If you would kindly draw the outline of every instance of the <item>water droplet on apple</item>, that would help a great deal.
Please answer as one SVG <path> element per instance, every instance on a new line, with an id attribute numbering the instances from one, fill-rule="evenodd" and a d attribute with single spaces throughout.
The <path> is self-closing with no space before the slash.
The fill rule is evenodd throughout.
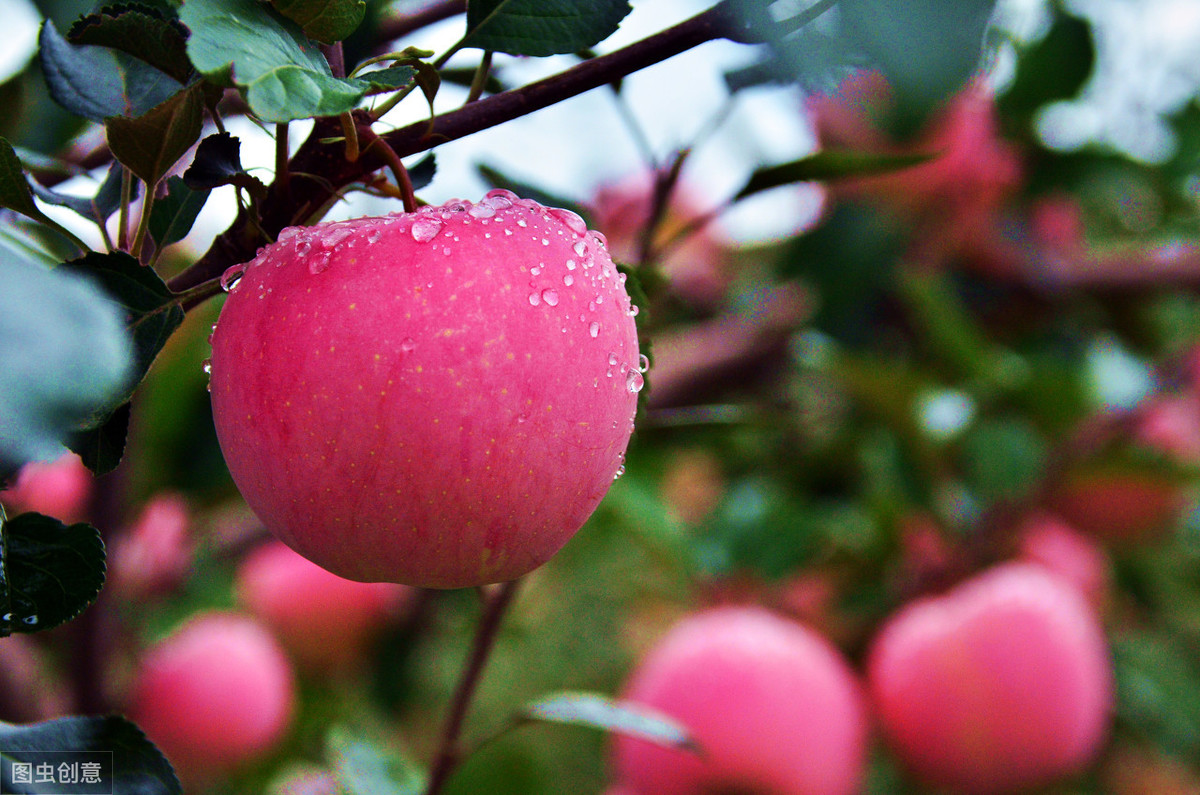
<path id="1" fill-rule="evenodd" d="M 323 251 L 311 260 L 308 267 L 310 273 L 316 275 L 321 273 L 328 269 L 331 259 L 329 251 Z"/>
<path id="2" fill-rule="evenodd" d="M 649 369 L 650 365 L 649 358 L 644 354 L 640 354 L 638 362 L 638 372 L 645 373 Z"/>
<path id="3" fill-rule="evenodd" d="M 570 273 L 568 273 L 563 275 L 563 283 L 567 286 L 571 286 L 574 282 L 574 276 Z"/>
<path id="4" fill-rule="evenodd" d="M 575 261 L 569 258 L 566 262 L 566 269 L 569 271 L 574 271 L 577 266 Z"/>
<path id="5" fill-rule="evenodd" d="M 203 372 L 207 375 L 211 375 L 212 371 L 212 363 L 211 359 L 207 358 L 202 361 L 202 368 Z"/>
<path id="6" fill-rule="evenodd" d="M 613 480 L 615 481 L 619 479 L 626 472 L 624 464 L 618 466 L 618 467 L 614 474 Z"/>
<path id="7" fill-rule="evenodd" d="M 600 248 L 607 249 L 608 245 L 608 242 L 605 236 L 601 233 L 597 231 L 593 231 L 589 234 L 593 240 Z"/>
<path id="8" fill-rule="evenodd" d="M 583 240 L 578 240 L 573 246 L 573 250 L 576 255 L 581 257 L 585 255 L 587 250 L 586 245 Z"/>
<path id="9" fill-rule="evenodd" d="M 640 392 L 644 385 L 645 380 L 642 374 L 635 369 L 630 369 L 626 377 L 626 386 L 629 392 L 634 393 Z"/>
<path id="10" fill-rule="evenodd" d="M 380 238 L 382 234 L 382 230 L 378 229 L 374 229 L 370 231 L 366 237 L 367 244 L 373 244 L 377 242 Z"/>
<path id="11" fill-rule="evenodd" d="M 610 352 L 608 359 L 608 363 L 610 366 L 614 366 L 618 363 L 618 358 L 614 352 Z"/>
<path id="12" fill-rule="evenodd" d="M 522 228 L 526 228 L 528 225 L 524 218 L 523 220 L 523 218 L 517 220 L 517 225 Z"/>
<path id="13" fill-rule="evenodd" d="M 528 414 L 522 413 L 516 417 L 517 424 L 522 424 L 526 422 L 528 418 Z"/>
<path id="14" fill-rule="evenodd" d="M 540 305 L 541 301 L 541 296 L 536 292 L 531 292 L 528 297 L 528 301 L 532 306 L 536 306 Z"/>
<path id="15" fill-rule="evenodd" d="M 512 192 L 505 189 L 493 189 L 485 194 L 484 203 L 497 210 L 508 209 L 518 199 L 517 195 Z"/>
<path id="16" fill-rule="evenodd" d="M 410 337 L 405 337 L 400 344 L 400 350 L 404 353 L 410 353 L 415 350 L 416 344 L 414 340 Z"/>
<path id="17" fill-rule="evenodd" d="M 542 270 L 541 264 L 530 267 L 530 273 L 535 276 L 540 274 Z"/>
<path id="18" fill-rule="evenodd" d="M 414 240 L 419 243 L 426 243 L 434 239 L 443 226 L 442 221 L 426 216 L 414 220 L 410 232 Z"/>
<path id="19" fill-rule="evenodd" d="M 557 208 L 548 209 L 548 214 L 557 219 L 578 236 L 586 235 L 587 229 L 586 221 L 577 214 L 569 210 Z"/>
<path id="20" fill-rule="evenodd" d="M 219 282 L 221 289 L 227 292 L 231 292 L 237 287 L 244 272 L 244 267 L 241 265 L 235 265 L 225 271 L 221 276 Z"/>
<path id="21" fill-rule="evenodd" d="M 594 321 L 590 323 L 588 330 L 590 337 L 594 338 L 598 337 L 601 326 L 599 322 Z"/>
<path id="22" fill-rule="evenodd" d="M 631 317 L 635 317 L 639 314 L 639 310 L 638 306 L 631 304 L 627 314 Z"/>
<path id="23" fill-rule="evenodd" d="M 480 203 L 472 206 L 468 211 L 471 216 L 478 219 L 484 219 L 494 216 L 496 212 L 495 208 L 485 203 Z"/>

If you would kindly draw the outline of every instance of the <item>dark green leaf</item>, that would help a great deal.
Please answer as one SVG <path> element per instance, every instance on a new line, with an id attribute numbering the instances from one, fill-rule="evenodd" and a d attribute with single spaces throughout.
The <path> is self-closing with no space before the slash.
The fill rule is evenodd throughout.
<path id="1" fill-rule="evenodd" d="M 172 175 L 167 178 L 167 194 L 155 202 L 151 213 L 149 230 L 159 249 L 163 248 L 182 239 L 188 234 L 196 218 L 209 197 L 209 190 L 193 190 L 186 185 L 182 177 Z"/>
<path id="2" fill-rule="evenodd" d="M 127 402 L 111 413 L 98 427 L 75 433 L 68 438 L 66 443 L 69 449 L 78 454 L 86 466 L 96 475 L 102 475 L 112 471 L 120 462 L 124 452 L 129 426 L 131 404 Z"/>
<path id="3" fill-rule="evenodd" d="M 1116 684 L 1117 715 L 1127 724 L 1158 746 L 1190 758 L 1200 751 L 1200 671 L 1193 651 L 1171 635 L 1146 631 L 1134 632 L 1128 630 L 1115 640 L 1113 647 Z"/>
<path id="4" fill-rule="evenodd" d="M 149 186 L 155 186 L 159 180 L 199 138 L 203 119 L 203 96 L 201 88 L 198 84 L 136 118 L 114 116 L 105 120 L 105 129 L 108 142 L 114 156 Z"/>
<path id="5" fill-rule="evenodd" d="M 686 728 L 674 719 L 643 705 L 625 701 L 617 701 L 595 693 L 567 692 L 550 695 L 525 706 L 520 713 L 520 719 L 583 726 L 633 737 L 667 747 L 699 752 L 699 747 Z"/>
<path id="6" fill-rule="evenodd" d="M 278 12 L 299 25 L 307 36 L 327 44 L 344 39 L 354 32 L 365 16 L 366 4 L 363 0 L 271 0 L 272 4 Z"/>
<path id="7" fill-rule="evenodd" d="M 1028 121 L 1037 109 L 1050 102 L 1068 99 L 1077 96 L 1092 71 L 1095 60 L 1095 48 L 1089 24 L 1083 20 L 1057 11 L 1054 23 L 1042 39 L 1019 52 L 1015 74 L 1005 93 L 998 98 L 1001 118 L 1016 117 Z"/>
<path id="8" fill-rule="evenodd" d="M 181 83 L 187 83 L 194 72 L 185 52 L 187 31 L 177 20 L 168 18 L 158 10 L 142 4 L 125 3 L 106 7 L 80 18 L 68 31 L 67 38 L 71 43 L 106 47 L 122 51 L 158 69 Z"/>
<path id="9" fill-rule="evenodd" d="M 364 86 L 367 94 L 382 93 L 402 88 L 413 82 L 417 71 L 413 66 L 405 65 L 397 65 L 378 70 L 365 72 L 349 80 L 355 84 Z"/>
<path id="10" fill-rule="evenodd" d="M 99 123 L 112 116 L 141 115 L 165 101 L 184 87 L 180 82 L 144 62 L 123 53 L 106 48 L 86 45 L 73 45 L 60 35 L 52 22 L 46 21 L 39 38 L 39 58 L 51 96 L 60 105 L 72 113 Z"/>
<path id="11" fill-rule="evenodd" d="M 326 756 L 346 795 L 418 795 L 425 790 L 425 775 L 412 763 L 380 745 L 362 737 L 353 735 L 343 727 L 334 727 L 326 737 Z"/>
<path id="12" fill-rule="evenodd" d="M 265 5 L 254 0 L 189 0 L 180 11 L 181 19 L 192 32 L 187 45 L 188 55 L 198 70 L 211 80 L 243 88 L 248 103 L 255 114 L 265 121 L 280 123 L 296 119 L 339 114 L 354 108 L 365 95 L 370 83 L 334 78 L 321 52 L 293 22 L 275 17 Z"/>
<path id="13" fill-rule="evenodd" d="M 35 203 L 30 186 L 26 179 L 22 166 L 13 148 L 5 138 L 0 137 L 0 208 L 6 208 L 25 216 L 37 219 L 43 215 Z"/>
<path id="14" fill-rule="evenodd" d="M 200 142 L 193 162 L 183 175 L 184 183 L 193 190 L 205 190 L 227 185 L 233 185 L 247 190 L 259 198 L 265 198 L 267 188 L 261 181 L 245 172 L 240 161 L 240 140 L 227 133 L 219 133 L 208 136 Z"/>
<path id="15" fill-rule="evenodd" d="M 133 336 L 135 355 L 134 382 L 130 390 L 143 378 L 167 339 L 182 322 L 184 313 L 175 297 L 153 270 L 141 265 L 136 259 L 122 252 L 102 253 L 93 252 L 84 257 L 64 264 L 63 269 L 90 275 L 102 285 L 116 303 L 125 310 L 127 324 Z"/>
<path id="16" fill-rule="evenodd" d="M 49 204 L 66 207 L 83 217 L 102 224 L 119 207 L 121 192 L 122 168 L 120 163 L 114 162 L 94 197 L 88 198 L 64 194 L 45 187 L 34 181 L 29 182 L 31 187 L 38 198 Z M 136 200 L 139 190 L 136 181 L 132 186 L 131 198 Z"/>
<path id="17" fill-rule="evenodd" d="M 823 150 L 812 155 L 796 160 L 756 170 L 734 199 L 740 199 L 770 189 L 799 182 L 825 181 L 848 177 L 878 174 L 902 169 L 925 162 L 934 155 L 918 154 L 894 154 L 839 150 Z"/>
<path id="18" fill-rule="evenodd" d="M 467 32 L 461 42 L 461 46 L 525 56 L 544 56 L 574 52 L 594 46 L 612 34 L 631 9 L 627 0 L 469 0 L 467 16 Z"/>
<path id="19" fill-rule="evenodd" d="M 46 269 L 0 252 L 0 354 L 0 460 L 0 464 L 22 463 L 32 459 L 52 459 L 61 453 L 61 442 L 67 434 L 124 402 L 133 368 L 132 344 L 119 309 L 94 282 L 75 273 Z"/>
<path id="20" fill-rule="evenodd" d="M 967 482 L 979 495 L 988 500 L 1014 499 L 1025 495 L 1040 479 L 1049 454 L 1049 447 L 1046 441 L 1028 421 L 1018 418 L 985 419 L 968 431 L 964 440 L 963 463 Z"/>
<path id="21" fill-rule="evenodd" d="M 428 153 L 415 164 L 407 168 L 409 178 L 414 190 L 420 190 L 430 184 L 436 174 L 437 168 L 435 157 L 433 153 Z"/>
<path id="22" fill-rule="evenodd" d="M 114 716 L 70 716 L 40 723 L 23 725 L 0 724 L 0 745 L 6 758 L 33 761 L 44 761 L 44 752 L 53 750 L 101 752 L 112 755 L 112 777 L 104 782 L 111 792 L 123 795 L 180 795 L 182 789 L 173 769 L 161 753 L 136 725 L 122 717 Z M 1 791 L 16 793 L 35 793 L 38 789 L 19 789 L 12 782 L 4 781 Z"/>
<path id="23" fill-rule="evenodd" d="M 0 527 L 0 636 L 46 630 L 63 624 L 81 613 L 98 595 L 105 579 L 105 558 L 104 545 L 97 530 L 89 525 L 81 523 L 68 526 L 54 518 L 35 513 L 25 513 L 4 522 Z"/>

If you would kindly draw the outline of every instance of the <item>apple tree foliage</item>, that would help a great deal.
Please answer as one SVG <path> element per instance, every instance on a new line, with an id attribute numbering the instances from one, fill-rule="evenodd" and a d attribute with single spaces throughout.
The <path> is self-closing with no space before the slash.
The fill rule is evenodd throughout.
<path id="1" fill-rule="evenodd" d="M 1200 168 L 1200 106 L 1193 98 L 1165 120 L 1177 146 L 1152 164 L 1095 145 L 1068 152 L 1049 147 L 1038 132 L 1042 110 L 1085 93 L 1099 56 L 1091 23 L 1051 2 L 1046 29 L 1031 41 L 1008 41 L 990 0 L 721 1 L 632 45 L 606 46 L 631 9 L 627 0 L 140 0 L 111 3 L 41 0 L 36 56 L 0 88 L 0 477 L 70 448 L 99 479 L 87 525 L 30 512 L 0 517 L 0 634 L 49 632 L 47 644 L 89 659 L 60 673 L 79 716 L 0 726 L 0 751 L 19 759 L 22 750 L 112 750 L 121 792 L 180 792 L 171 768 L 135 726 L 117 715 L 104 678 L 125 644 L 145 641 L 201 606 L 227 606 L 235 546 L 208 539 L 195 564 L 210 572 L 156 605 L 114 605 L 104 600 L 105 542 L 117 536 L 128 505 L 160 488 L 182 489 L 214 510 L 232 491 L 214 442 L 199 361 L 223 274 L 291 224 L 315 222 L 352 190 L 396 199 L 436 182 L 436 147 L 598 89 L 620 96 L 624 77 L 715 39 L 743 46 L 745 64 L 725 75 L 730 98 L 766 86 L 795 86 L 810 99 L 838 97 L 848 75 L 872 73 L 888 88 L 854 105 L 875 127 L 846 137 L 811 104 L 822 146 L 758 166 L 731 196 L 707 198 L 722 211 L 770 192 L 823 184 L 827 197 L 816 221 L 784 239 L 728 250 L 719 297 L 693 301 L 660 263 L 671 248 L 707 234 L 693 216 L 669 231 L 672 197 L 689 183 L 689 148 L 652 156 L 656 176 L 624 257 L 642 336 L 658 345 L 661 372 L 650 371 L 626 474 L 581 537 L 545 569 L 523 598 L 537 604 L 495 652 L 508 690 L 483 689 L 474 705 L 492 724 L 450 784 L 451 791 L 552 792 L 556 782 L 594 790 L 605 774 L 603 740 L 523 729 L 530 722 L 589 727 L 687 748 L 686 726 L 611 698 L 639 636 L 684 605 L 746 597 L 815 621 L 856 661 L 882 620 L 904 602 L 1012 555 L 1016 520 L 1034 509 L 1054 510 L 1083 529 L 1098 514 L 1139 531 L 1104 541 L 1115 570 L 1110 632 L 1118 695 L 1112 753 L 1153 747 L 1135 759 L 1200 761 L 1199 519 L 1193 507 L 1200 453 L 1139 434 L 1158 398 L 1200 393 L 1200 239 L 1195 200 Z M 427 770 L 321 691 L 276 759 L 246 771 L 239 787 L 263 792 L 294 758 L 334 769 L 345 792 L 418 793 L 426 786 Z M 439 595 L 382 643 L 378 667 L 355 692 L 390 722 L 447 699 L 470 595 Z M 942 164 L 957 143 L 946 113 L 1003 54 L 1011 68 L 995 83 L 994 129 L 968 128 L 1018 154 L 1001 197 L 977 213 L 976 198 L 992 188 Z M 480 162 L 484 182 L 601 220 L 588 195 L 564 196 Z M 273 169 L 247 169 L 226 120 L 243 115 L 281 144 Z M 398 128 L 379 121 L 380 111 L 401 101 L 430 110 L 440 89 L 469 86 L 471 101 Z M 872 792 L 922 791 L 884 751 L 867 777 Z M 210 239 L 183 245 L 203 207 L 225 195 L 232 223 Z M 578 62 L 542 80 L 520 83 L 504 65 L 552 55 Z M 457 43 L 441 54 L 418 48 L 424 26 L 448 18 L 458 25 Z M 913 521 L 933 523 L 938 554 L 913 552 Z M 805 577 L 831 595 L 816 608 L 794 596 Z M 1099 765 L 1077 785 L 1095 792 L 1108 780 Z M 78 175 L 91 175 L 90 196 L 60 188 Z M 291 123 L 311 120 L 306 138 L 288 141 Z M 83 241 L 63 214 L 95 228 Z M 1129 505 L 1167 507 L 1123 519 Z M 418 47 L 391 46 L 409 33 Z"/>

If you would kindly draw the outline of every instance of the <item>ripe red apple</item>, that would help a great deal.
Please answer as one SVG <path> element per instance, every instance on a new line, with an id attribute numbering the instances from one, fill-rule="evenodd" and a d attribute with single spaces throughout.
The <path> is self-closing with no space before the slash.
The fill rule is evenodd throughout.
<path id="1" fill-rule="evenodd" d="M 130 694 L 130 716 L 169 759 L 183 780 L 195 783 L 219 778 L 241 764 L 265 755 L 287 732 L 293 710 L 294 694 L 293 675 L 285 654 L 268 631 L 252 619 L 232 613 L 199 613 L 144 654 Z"/>
<path id="2" fill-rule="evenodd" d="M 638 795 L 693 795 L 697 793 L 745 792 L 766 795 L 836 795 L 857 792 L 863 779 L 868 723 L 859 686 L 847 663 L 829 642 L 808 628 L 759 607 L 708 608 L 677 623 L 648 654 L 628 681 L 624 697 L 660 710 L 688 727 L 704 752 L 701 756 L 622 736 L 614 741 L 614 764 L 617 782 Z"/>
<path id="3" fill-rule="evenodd" d="M 1052 514 L 1034 513 L 1023 522 L 1018 534 L 1018 556 L 1022 560 L 1040 565 L 1076 587 L 1093 607 L 1102 608 L 1107 600 L 1110 582 L 1109 563 L 1106 553 L 1096 539 L 1083 534 Z"/>
<path id="4" fill-rule="evenodd" d="M 190 516 L 187 502 L 179 493 L 165 492 L 157 495 L 147 502 L 132 527 L 114 543 L 110 559 L 114 587 L 124 598 L 134 600 L 163 593 L 178 585 L 186 576 L 192 561 L 192 545 L 189 535 Z"/>
<path id="5" fill-rule="evenodd" d="M 477 204 L 458 200 L 414 212 L 285 230 L 251 262 L 231 288 L 212 338 L 211 393 L 216 429 L 231 475 L 246 500 L 268 529 L 302 555 L 346 579 L 448 588 L 512 580 L 544 563 L 580 528 L 621 471 L 642 378 L 631 302 L 600 236 L 569 211 L 546 208 L 505 191 L 493 191 Z"/>
<path id="6" fill-rule="evenodd" d="M 886 742 L 913 773 L 930 784 L 970 795 L 1024 791 L 1080 771 L 1096 756 L 1107 731 L 1112 703 L 1112 674 L 1105 638 L 1095 613 L 1075 588 L 1037 565 L 1007 562 L 978 575 L 943 594 L 909 603 L 887 621 L 869 651 L 867 665 L 869 689 Z"/>
<path id="7" fill-rule="evenodd" d="M 1136 544 L 1157 540 L 1177 519 L 1188 503 L 1188 494 L 1177 480 L 1159 473 L 1130 470 L 1084 469 L 1067 475 L 1062 483 L 1047 500 L 1047 507 L 1078 529 L 1108 542 Z"/>
<path id="8" fill-rule="evenodd" d="M 56 518 L 67 524 L 83 521 L 87 510 L 87 504 L 92 492 L 93 476 L 77 454 L 67 453 L 53 461 L 30 462 L 21 467 L 11 488 L 0 491 L 0 501 L 12 515 L 32 511 Z"/>
<path id="9" fill-rule="evenodd" d="M 281 542 L 271 541 L 251 552 L 240 565 L 235 582 L 238 601 L 269 628 L 301 668 L 313 674 L 327 674 L 346 670 L 362 659 L 379 632 L 413 592 L 407 588 L 389 583 L 362 583 L 341 578 L 306 559 Z"/>

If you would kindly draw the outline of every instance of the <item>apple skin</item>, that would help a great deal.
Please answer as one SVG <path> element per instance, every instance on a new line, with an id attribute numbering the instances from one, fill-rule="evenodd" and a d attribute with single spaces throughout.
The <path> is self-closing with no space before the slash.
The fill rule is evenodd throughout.
<path id="1" fill-rule="evenodd" d="M 141 661 L 129 697 L 130 715 L 175 767 L 182 780 L 193 783 L 211 781 L 269 752 L 288 730 L 295 701 L 293 673 L 283 650 L 267 630 L 249 617 L 227 612 L 208 612 L 195 615 L 173 633 L 147 650 Z"/>
<path id="2" fill-rule="evenodd" d="M 1099 542 L 1094 538 L 1083 534 L 1052 514 L 1038 512 L 1027 517 L 1020 527 L 1018 535 L 1018 557 L 1022 560 L 1040 565 L 1061 577 L 1078 589 L 1088 602 L 1099 611 L 1107 605 L 1111 582 L 1109 559 Z"/>
<path id="3" fill-rule="evenodd" d="M 270 541 L 251 552 L 242 562 L 237 573 L 235 589 L 239 603 L 269 628 L 302 670 L 316 676 L 351 670 L 366 654 L 371 643 L 390 618 L 398 614 L 413 593 L 411 589 L 389 583 L 364 583 L 344 579 L 314 564 L 279 541 Z"/>
<path id="4" fill-rule="evenodd" d="M 581 527 L 622 470 L 642 379 L 631 301 L 598 233 L 588 231 L 580 217 L 494 190 L 477 204 L 457 200 L 411 213 L 287 229 L 249 264 L 229 294 L 212 337 L 211 392 L 215 428 L 231 474 L 246 501 L 271 532 L 308 559 L 347 579 L 442 588 L 466 587 L 515 579 L 545 562 Z"/>
<path id="5" fill-rule="evenodd" d="M 757 606 L 733 606 L 708 609 L 688 616 L 673 626 L 636 669 L 626 687 L 624 698 L 652 707 L 684 724 L 699 743 L 704 757 L 620 735 L 613 743 L 616 782 L 641 795 L 690 795 L 707 792 L 742 792 L 769 795 L 846 795 L 859 791 L 864 771 L 867 735 L 867 716 L 860 686 L 838 650 L 814 631 Z"/>
<path id="6" fill-rule="evenodd" d="M 993 567 L 943 594 L 910 602 L 891 617 L 871 644 L 867 660 L 868 685 L 885 741 L 915 776 L 932 785 L 971 795 L 1024 791 L 1081 771 L 1094 759 L 1107 733 L 1113 698 L 1112 672 L 1105 637 L 1095 613 L 1073 586 L 1035 564 L 1012 562 Z"/>

